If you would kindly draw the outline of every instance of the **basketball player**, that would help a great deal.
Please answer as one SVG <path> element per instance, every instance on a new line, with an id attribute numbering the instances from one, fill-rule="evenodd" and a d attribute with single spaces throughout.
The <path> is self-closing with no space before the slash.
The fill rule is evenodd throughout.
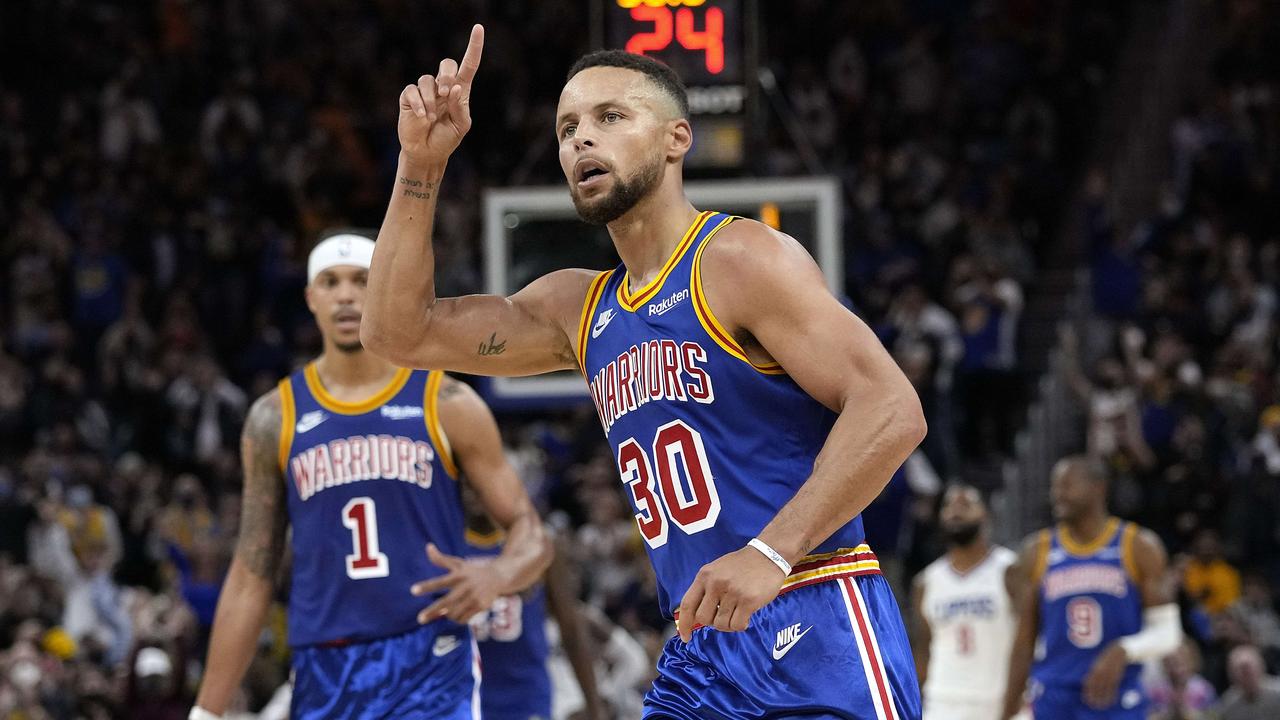
<path id="1" fill-rule="evenodd" d="M 604 720 L 606 714 L 597 687 L 592 653 L 588 649 L 586 623 L 579 610 L 578 601 L 572 589 L 572 578 L 564 559 L 569 553 L 557 552 L 542 581 L 520 593 L 498 597 L 489 609 L 473 617 L 469 622 L 477 640 L 484 676 L 481 691 L 482 717 L 486 720 L 550 720 L 552 713 L 552 684 L 547 665 L 549 649 L 545 626 L 548 609 L 557 622 L 563 649 L 574 671 L 583 695 L 584 705 L 582 720 Z M 468 513 L 467 554 L 473 558 L 489 559 L 501 553 L 503 535 L 486 515 Z"/>
<path id="2" fill-rule="evenodd" d="M 678 622 L 679 636 L 667 643 L 645 706 L 649 718 L 747 718 L 793 714 L 853 718 L 918 718 L 918 688 L 899 609 L 864 538 L 860 514 L 926 433 L 924 419 L 913 388 L 869 329 L 828 292 L 819 268 L 796 241 L 757 222 L 693 208 L 683 192 L 682 166 L 692 142 L 686 93 L 674 71 L 650 59 L 616 51 L 589 54 L 576 63 L 560 96 L 555 125 L 560 163 L 580 217 L 606 226 L 624 263 L 613 271 L 561 270 L 543 277 L 510 297 L 436 298 L 431 242 L 434 206 L 447 161 L 470 125 L 469 98 L 484 36 L 477 25 L 461 65 L 450 59 L 401 93 L 398 129 L 401 149 L 397 180 L 372 266 L 368 313 L 362 335 L 370 349 L 398 363 L 492 375 L 523 375 L 575 368 L 585 375 L 658 579 L 661 610 Z M 445 601 L 430 610 L 449 614 Z"/>
<path id="3" fill-rule="evenodd" d="M 1053 513 L 1059 524 L 1028 536 L 1013 571 L 1018 583 L 1030 589 L 1025 598 L 1011 656 L 1004 715 L 1011 718 L 1022 706 L 1029 668 L 1032 682 L 1031 707 L 1034 717 L 1067 720 L 1143 720 L 1146 702 L 1140 684 L 1141 663 L 1174 652 L 1181 639 L 1179 612 L 1163 579 L 1168 559 L 1161 541 L 1150 531 L 1108 515 L 1106 504 L 1107 485 L 1102 471 L 1083 455 L 1061 459 L 1053 469 L 1050 489 Z"/>
<path id="4" fill-rule="evenodd" d="M 913 582 L 914 652 L 917 670 L 924 690 L 924 719 L 929 720 L 993 720 L 999 717 L 1003 704 L 1009 654 L 1016 625 L 1008 570 L 1017 557 L 1013 551 L 991 543 L 987 508 L 979 491 L 970 485 L 954 484 L 945 491 L 939 517 L 940 527 L 948 541 L 947 553 L 924 569 Z"/>
<path id="5" fill-rule="evenodd" d="M 536 581 L 552 555 L 541 524 L 520 480 L 505 458 L 492 414 L 468 387 L 439 373 L 403 370 L 363 350 L 358 336 L 373 242 L 357 235 L 340 235 L 321 241 L 309 256 L 306 299 L 323 336 L 323 353 L 253 404 L 241 438 L 245 478 L 241 527 L 235 556 L 218 605 L 203 683 L 191 719 L 207 720 L 223 714 L 254 655 L 291 526 L 293 554 L 288 633 L 294 674 L 291 718 L 476 718 L 478 662 L 467 625 L 420 614 L 425 602 L 410 593 L 415 581 L 433 577 L 432 591 L 446 587 L 456 617 L 469 617 L 490 606 L 498 595 L 514 593 Z M 464 562 L 464 517 L 458 485 L 463 472 L 487 511 L 511 537 L 503 553 L 485 566 Z"/>

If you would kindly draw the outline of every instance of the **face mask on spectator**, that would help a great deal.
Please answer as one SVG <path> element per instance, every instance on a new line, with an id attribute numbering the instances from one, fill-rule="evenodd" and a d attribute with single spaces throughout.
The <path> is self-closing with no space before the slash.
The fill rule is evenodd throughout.
<path id="1" fill-rule="evenodd" d="M 9 681 L 20 691 L 28 691 L 34 688 L 39 682 L 41 678 L 41 672 L 35 664 L 27 660 L 20 660 L 12 665 L 9 672 Z"/>

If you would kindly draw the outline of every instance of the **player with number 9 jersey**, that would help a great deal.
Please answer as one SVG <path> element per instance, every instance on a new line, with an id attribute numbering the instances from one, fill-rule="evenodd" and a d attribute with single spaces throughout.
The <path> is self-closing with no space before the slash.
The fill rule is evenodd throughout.
<path id="1" fill-rule="evenodd" d="M 1091 457 L 1071 456 L 1056 463 L 1049 483 L 1055 524 L 1028 537 L 1012 574 L 1033 589 L 1025 596 L 1010 660 L 1004 717 L 1012 716 L 1023 706 L 1028 669 L 1030 678 L 1029 698 L 1034 717 L 1070 720 L 1144 720 L 1147 702 L 1140 681 L 1143 660 L 1158 660 L 1181 641 L 1177 604 L 1172 602 L 1166 576 L 1167 561 L 1163 545 L 1152 532 L 1108 514 L 1106 474 Z"/>
<path id="2" fill-rule="evenodd" d="M 1042 558 L 1036 571 L 1040 579 L 1036 586 L 1040 605 L 1038 645 L 1031 675 L 1037 694 L 1044 695 L 1067 689 L 1077 694 L 1101 648 L 1118 638 L 1136 633 L 1142 629 L 1143 603 L 1132 560 L 1132 545 L 1139 529 L 1135 524 L 1110 518 L 1100 536 L 1086 544 L 1075 542 L 1062 526 L 1041 531 Z M 1123 709 L 1134 710 L 1144 703 L 1140 681 L 1141 665 L 1131 664 L 1126 670 L 1119 689 L 1119 703 Z"/>

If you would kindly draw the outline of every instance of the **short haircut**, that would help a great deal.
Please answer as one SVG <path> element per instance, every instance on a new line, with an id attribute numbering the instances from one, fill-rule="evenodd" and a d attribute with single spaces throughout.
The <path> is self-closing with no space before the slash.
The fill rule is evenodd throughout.
<path id="1" fill-rule="evenodd" d="M 942 499 L 952 492 L 962 492 L 967 493 L 971 492 L 977 495 L 979 502 L 985 506 L 987 504 L 987 500 L 983 492 L 976 486 L 971 483 L 960 480 L 948 481 L 941 494 Z"/>
<path id="2" fill-rule="evenodd" d="M 1073 467 L 1077 467 L 1081 469 L 1087 479 L 1096 482 L 1106 482 L 1108 478 L 1106 468 L 1100 460 L 1083 452 L 1062 457 L 1054 467 L 1061 467 L 1062 473 Z"/>
<path id="3" fill-rule="evenodd" d="M 612 67 L 628 69 L 642 73 L 674 100 L 683 119 L 689 117 L 689 103 L 686 88 L 677 73 L 667 65 L 654 59 L 620 50 L 599 50 L 587 54 L 578 59 L 570 69 L 566 78 L 566 82 L 584 70 L 595 67 Z"/>

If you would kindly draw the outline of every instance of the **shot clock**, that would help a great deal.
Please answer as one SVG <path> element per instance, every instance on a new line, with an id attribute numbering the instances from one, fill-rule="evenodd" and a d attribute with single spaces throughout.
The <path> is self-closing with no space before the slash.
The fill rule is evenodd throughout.
<path id="1" fill-rule="evenodd" d="M 604 5 L 597 15 L 602 21 L 604 46 L 653 57 L 669 65 L 678 72 L 688 88 L 695 144 L 685 164 L 691 168 L 732 170 L 743 166 L 747 120 L 750 114 L 752 79 L 755 73 L 754 44 L 755 0 L 596 0 Z"/>

